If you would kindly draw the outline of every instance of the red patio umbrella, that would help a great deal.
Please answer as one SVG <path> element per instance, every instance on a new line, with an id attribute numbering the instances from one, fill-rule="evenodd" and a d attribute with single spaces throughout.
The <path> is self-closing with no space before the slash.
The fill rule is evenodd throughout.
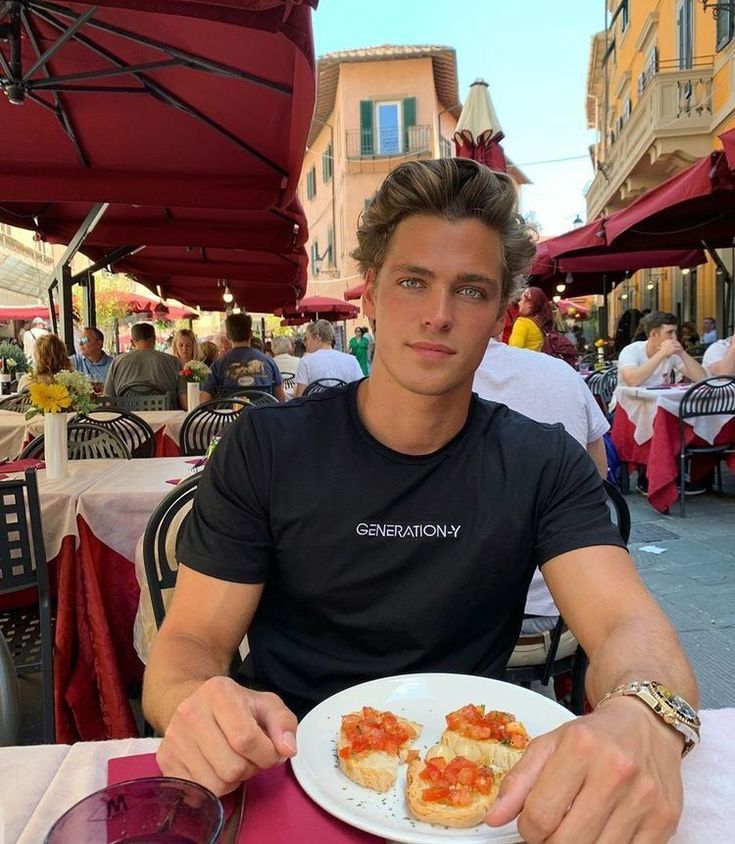
<path id="1" fill-rule="evenodd" d="M 346 301 L 352 301 L 361 299 L 364 291 L 365 285 L 364 281 L 361 283 L 349 288 L 344 292 L 343 297 Z"/>
<path id="2" fill-rule="evenodd" d="M 286 305 L 274 311 L 275 315 L 287 318 L 292 317 L 303 317 L 317 319 L 321 318 L 337 320 L 344 319 L 353 319 L 359 315 L 359 308 L 343 301 L 329 297 L 314 296 L 308 297 L 293 305 Z"/>
<path id="3" fill-rule="evenodd" d="M 488 83 L 481 79 L 477 79 L 472 84 L 457 124 L 454 136 L 457 157 L 470 158 L 484 164 L 493 170 L 507 172 L 507 162 L 500 141 L 505 137 L 490 97 Z"/>
<path id="4" fill-rule="evenodd" d="M 589 311 L 586 307 L 568 299 L 561 299 L 556 303 L 562 315 L 575 317 L 578 315 L 581 320 L 589 318 Z"/>

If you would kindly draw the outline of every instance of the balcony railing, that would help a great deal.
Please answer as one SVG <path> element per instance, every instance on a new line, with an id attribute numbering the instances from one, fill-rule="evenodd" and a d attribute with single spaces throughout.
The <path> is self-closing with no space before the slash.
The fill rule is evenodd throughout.
<path id="1" fill-rule="evenodd" d="M 696 157 L 706 154 L 710 145 L 709 136 L 713 117 L 712 94 L 713 65 L 712 57 L 703 57 L 696 60 L 693 68 L 682 70 L 665 70 L 666 63 L 659 64 L 656 72 L 647 80 L 640 98 L 627 119 L 615 121 L 608 134 L 607 152 L 587 194 L 588 215 L 595 216 L 616 197 L 620 204 L 627 202 L 635 195 L 637 179 L 645 180 L 647 172 L 659 157 L 680 152 Z M 655 159 L 643 158 L 655 142 Z"/>
<path id="2" fill-rule="evenodd" d="M 401 130 L 394 127 L 354 130 L 348 130 L 346 134 L 348 158 L 354 159 L 397 156 L 430 152 L 432 139 L 431 129 L 430 125 L 415 125 Z"/>

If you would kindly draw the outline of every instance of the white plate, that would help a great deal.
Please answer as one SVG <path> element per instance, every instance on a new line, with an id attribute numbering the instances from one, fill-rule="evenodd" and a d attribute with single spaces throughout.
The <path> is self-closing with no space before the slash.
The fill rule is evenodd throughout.
<path id="1" fill-rule="evenodd" d="M 521 720 L 532 737 L 551 730 L 574 718 L 571 713 L 553 701 L 519 686 L 495 680 L 464 675 L 439 673 L 406 675 L 370 681 L 335 694 L 314 708 L 299 724 L 297 732 L 298 754 L 291 762 L 296 778 L 309 796 L 327 812 L 355 827 L 396 842 L 412 844 L 508 844 L 521 841 L 515 822 L 496 829 L 483 825 L 467 830 L 453 830 L 421 822 L 411 817 L 405 798 L 405 765 L 401 769 L 396 788 L 386 794 L 379 794 L 354 784 L 339 769 L 336 757 L 336 741 L 343 715 L 367 705 L 392 712 L 423 724 L 422 732 L 414 746 L 422 754 L 439 739 L 446 726 L 445 715 L 469 703 L 485 704 L 488 708 L 512 712 Z"/>

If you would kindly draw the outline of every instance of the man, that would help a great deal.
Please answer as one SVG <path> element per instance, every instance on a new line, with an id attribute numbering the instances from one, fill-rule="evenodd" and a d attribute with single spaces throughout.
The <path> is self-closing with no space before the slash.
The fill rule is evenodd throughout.
<path id="1" fill-rule="evenodd" d="M 670 313 L 657 311 L 651 313 L 644 318 L 643 325 L 648 340 L 633 342 L 621 350 L 618 361 L 619 385 L 636 387 L 658 386 L 669 383 L 672 371 L 678 373 L 695 382 L 707 377 L 704 369 L 684 349 L 677 339 L 677 317 Z"/>
<path id="2" fill-rule="evenodd" d="M 196 499 L 177 549 L 180 566 L 171 609 L 153 645 L 144 684 L 144 708 L 148 721 L 165 734 L 157 757 L 164 774 L 198 780 L 219 793 L 295 754 L 296 717 L 283 700 L 300 713 L 339 690 L 373 677 L 427 670 L 499 677 L 518 636 L 528 584 L 538 564 L 560 610 L 590 658 L 586 690 L 597 711 L 536 739 L 507 778 L 487 822 L 499 827 L 517 816 L 524 840 L 658 844 L 669 839 L 681 809 L 680 759 L 686 740 L 639 697 L 622 694 L 627 681 L 659 678 L 697 705 L 697 684 L 669 622 L 646 591 L 608 515 L 599 475 L 587 454 L 560 426 L 543 426 L 497 404 L 472 397 L 472 378 L 491 337 L 499 332 L 505 307 L 536 251 L 530 232 L 519 218 L 513 180 L 465 158 L 406 162 L 390 173 L 361 219 L 355 257 L 365 277 L 364 313 L 379 326 L 371 377 L 312 399 L 252 410 L 228 428 L 201 477 Z M 227 678 L 228 661 L 247 631 L 256 683 L 270 691 L 254 692 Z M 329 482 L 297 486 L 280 481 L 296 468 L 304 478 L 326 478 Z"/>
<path id="3" fill-rule="evenodd" d="M 186 385 L 179 377 L 179 362 L 176 356 L 155 350 L 155 328 L 150 322 L 138 322 L 131 327 L 131 339 L 133 350 L 114 358 L 109 367 L 104 388 L 105 394 L 110 396 L 121 395 L 124 389 L 133 384 L 149 384 L 161 393 L 168 394 L 173 406 L 178 406 L 182 409 L 186 409 Z"/>
<path id="4" fill-rule="evenodd" d="M 46 328 L 44 319 L 40 317 L 35 317 L 32 322 L 30 328 L 26 329 L 23 336 L 23 345 L 24 351 L 30 363 L 34 362 L 34 351 L 36 342 L 40 337 L 49 333 Z"/>
<path id="5" fill-rule="evenodd" d="M 716 320 L 712 317 L 705 317 L 703 320 L 703 332 L 701 340 L 702 344 L 708 346 L 717 341 Z"/>
<path id="6" fill-rule="evenodd" d="M 305 338 L 307 354 L 300 359 L 296 372 L 294 396 L 298 398 L 303 394 L 309 384 L 320 379 L 337 379 L 348 383 L 363 378 L 363 371 L 354 356 L 333 349 L 334 335 L 333 327 L 328 321 L 321 319 L 307 325 Z"/>
<path id="7" fill-rule="evenodd" d="M 703 357 L 702 364 L 706 372 L 708 377 L 719 376 L 723 375 L 728 376 L 735 376 L 735 341 L 732 336 L 728 338 L 713 342 L 706 351 Z"/>
<path id="8" fill-rule="evenodd" d="M 281 374 L 286 373 L 291 376 L 295 375 L 300 359 L 293 354 L 293 343 L 290 337 L 283 335 L 278 335 L 272 338 L 271 347 L 275 362 L 278 367 Z"/>
<path id="9" fill-rule="evenodd" d="M 103 351 L 104 335 L 100 330 L 94 327 L 85 327 L 82 331 L 78 342 L 81 353 L 72 355 L 71 360 L 75 370 L 81 372 L 89 377 L 92 382 L 100 384 L 100 389 L 104 384 L 113 359 Z"/>
<path id="10" fill-rule="evenodd" d="M 494 339 L 489 343 L 479 367 L 474 376 L 473 388 L 480 397 L 501 403 L 535 421 L 545 423 L 561 423 L 566 431 L 588 451 L 602 477 L 607 476 L 607 461 L 604 437 L 610 426 L 591 392 L 577 372 L 560 359 L 507 345 Z M 538 568 L 530 584 L 521 631 L 521 636 L 542 636 L 545 641 L 532 645 L 518 645 L 509 659 L 509 666 L 532 665 L 543 661 L 550 645 L 552 631 L 558 619 L 559 612 Z M 568 629 L 562 636 L 557 649 L 558 658 L 569 656 L 577 649 L 577 640 Z M 547 687 L 540 686 L 538 690 L 555 699 L 552 680 Z"/>
<path id="11" fill-rule="evenodd" d="M 261 351 L 251 348 L 252 332 L 252 317 L 247 314 L 229 314 L 225 321 L 226 337 L 231 346 L 230 350 L 215 360 L 201 390 L 201 401 L 205 402 L 214 397 L 216 387 L 248 387 L 273 394 L 281 402 L 286 401 L 281 374 L 275 362 Z"/>

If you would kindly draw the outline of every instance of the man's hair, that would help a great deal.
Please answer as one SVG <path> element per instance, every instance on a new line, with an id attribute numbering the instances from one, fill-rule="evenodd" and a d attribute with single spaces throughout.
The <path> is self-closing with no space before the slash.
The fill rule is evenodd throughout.
<path id="1" fill-rule="evenodd" d="M 131 330 L 131 339 L 135 342 L 143 341 L 144 342 L 155 341 L 155 330 L 153 324 L 149 322 L 139 322 L 132 325 Z"/>
<path id="2" fill-rule="evenodd" d="M 250 340 L 252 335 L 252 317 L 248 314 L 231 314 L 226 317 L 225 324 L 225 330 L 227 338 L 232 342 L 244 342 Z"/>
<path id="3" fill-rule="evenodd" d="M 274 355 L 275 356 L 283 354 L 292 355 L 293 347 L 291 339 L 285 335 L 276 335 L 271 342 L 271 349 Z"/>
<path id="4" fill-rule="evenodd" d="M 654 311 L 644 317 L 641 321 L 646 336 L 649 337 L 652 331 L 660 328 L 664 325 L 678 325 L 678 321 L 677 316 L 669 312 Z"/>
<path id="5" fill-rule="evenodd" d="M 357 233 L 358 247 L 351 253 L 364 275 L 369 269 L 378 273 L 384 263 L 391 239 L 398 225 L 407 217 L 418 214 L 430 215 L 452 221 L 475 218 L 498 232 L 501 240 L 503 272 L 501 294 L 502 305 L 517 294 L 523 276 L 529 269 L 536 252 L 536 232 L 519 216 L 517 190 L 509 175 L 492 171 L 471 159 L 450 159 L 409 161 L 394 169 L 386 178 L 362 214 Z"/>
<path id="6" fill-rule="evenodd" d="M 714 324 L 716 324 L 716 321 L 714 317 L 710 316 L 707 316 L 703 318 L 703 321 L 707 321 L 708 320 L 712 322 Z"/>
<path id="7" fill-rule="evenodd" d="M 331 344 L 333 343 L 335 335 L 332 325 L 327 321 L 323 319 L 320 319 L 307 325 L 305 330 L 315 338 L 324 343 Z"/>
<path id="8" fill-rule="evenodd" d="M 84 331 L 90 332 L 100 343 L 104 343 L 104 335 L 102 331 L 95 327 L 88 326 L 84 328 Z"/>

